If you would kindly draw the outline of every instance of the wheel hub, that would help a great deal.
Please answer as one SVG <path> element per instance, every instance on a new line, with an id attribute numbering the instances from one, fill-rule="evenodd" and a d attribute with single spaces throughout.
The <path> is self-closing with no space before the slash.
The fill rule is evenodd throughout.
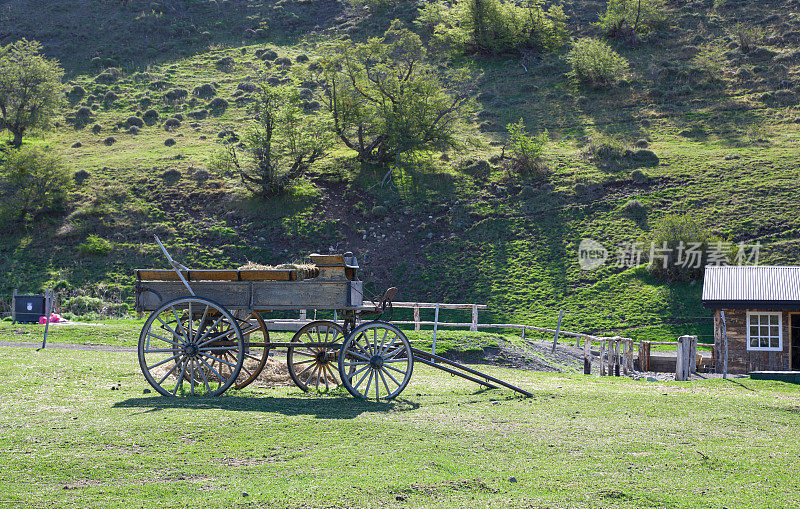
<path id="1" fill-rule="evenodd" d="M 370 364 L 373 369 L 379 369 L 383 367 L 384 361 L 383 357 L 380 355 L 374 355 L 370 360 Z"/>
<path id="2" fill-rule="evenodd" d="M 193 357 L 197 356 L 199 350 L 196 344 L 189 344 L 184 347 L 184 354 L 188 356 Z"/>

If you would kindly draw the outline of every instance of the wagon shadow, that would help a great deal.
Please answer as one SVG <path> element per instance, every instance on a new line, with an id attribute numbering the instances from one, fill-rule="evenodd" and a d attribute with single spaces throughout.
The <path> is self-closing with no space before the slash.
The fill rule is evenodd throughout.
<path id="1" fill-rule="evenodd" d="M 115 403 L 112 408 L 139 408 L 148 413 L 171 409 L 218 410 L 231 411 L 277 413 L 289 416 L 312 415 L 316 418 L 325 419 L 352 419 L 364 413 L 382 413 L 411 411 L 419 408 L 420 403 L 399 399 L 389 402 L 381 402 L 358 400 L 348 396 L 316 398 L 268 397 L 238 396 L 214 398 L 177 398 L 156 396 L 154 397 L 132 398 Z"/>

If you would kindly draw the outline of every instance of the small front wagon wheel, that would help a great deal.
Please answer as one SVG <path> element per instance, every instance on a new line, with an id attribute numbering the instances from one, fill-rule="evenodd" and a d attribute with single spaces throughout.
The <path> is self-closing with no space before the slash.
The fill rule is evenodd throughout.
<path id="1" fill-rule="evenodd" d="M 199 395 L 217 396 L 223 393 L 236 381 L 244 361 L 244 342 L 241 330 L 232 314 L 222 306 L 210 300 L 197 297 L 184 297 L 167 302 L 153 312 L 147 320 L 141 332 L 138 345 L 138 359 L 145 378 L 152 387 L 162 395 L 180 396 Z"/>
<path id="2" fill-rule="evenodd" d="M 403 391 L 412 375 L 414 359 L 407 337 L 396 327 L 386 322 L 374 321 L 357 326 L 347 338 L 341 348 L 338 361 L 340 374 L 344 387 L 355 397 L 362 398 L 393 399 Z"/>
<path id="3" fill-rule="evenodd" d="M 296 346 L 289 346 L 287 352 L 287 363 L 289 374 L 296 385 L 306 393 L 313 387 L 318 392 L 326 391 L 337 388 L 340 384 L 339 374 L 335 364 L 338 358 L 339 349 L 345 335 L 342 326 L 332 321 L 320 320 L 306 324 L 292 338 L 291 343 L 300 343 Z M 308 346 L 301 343 L 315 343 L 317 346 Z"/>

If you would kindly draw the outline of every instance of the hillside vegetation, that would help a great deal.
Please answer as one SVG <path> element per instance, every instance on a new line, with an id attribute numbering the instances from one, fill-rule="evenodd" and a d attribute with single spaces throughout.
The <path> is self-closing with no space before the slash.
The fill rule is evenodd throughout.
<path id="1" fill-rule="evenodd" d="M 800 90 L 800 8 L 795 0 L 752 3 L 734 0 L 651 2 L 659 15 L 633 28 L 608 17 L 605 1 L 565 2 L 562 10 L 545 3 L 538 7 L 547 25 L 534 25 L 525 33 L 478 39 L 462 12 L 464 4 L 420 4 L 409 2 L 202 0 L 127 1 L 71 0 L 57 3 L 13 0 L 0 3 L 0 45 L 24 38 L 41 41 L 46 57 L 59 59 L 66 72 L 66 102 L 52 130 L 25 137 L 25 143 L 60 155 L 74 174 L 75 187 L 65 208 L 10 227 L 0 240 L 0 293 L 56 285 L 63 295 L 102 310 L 109 303 L 132 302 L 133 267 L 165 266 L 152 235 L 158 234 L 181 262 L 190 267 L 231 268 L 247 262 L 278 263 L 329 250 L 356 252 L 372 291 L 399 285 L 401 300 L 487 302 L 495 319 L 554 326 L 559 309 L 565 309 L 565 328 L 666 339 L 690 331 L 710 339 L 709 313 L 699 306 L 700 283 L 666 283 L 642 267 L 607 266 L 590 272 L 579 268 L 577 248 L 582 238 L 592 238 L 614 252 L 619 244 L 651 238 L 655 224 L 670 214 L 690 215 L 714 237 L 734 243 L 761 243 L 761 262 L 797 263 L 800 224 L 797 197 L 800 115 L 797 107 Z M 326 111 L 323 85 L 311 78 L 332 40 L 347 35 L 356 45 L 383 33 L 395 19 L 422 39 L 430 66 L 445 80 L 455 72 L 474 77 L 468 122 L 451 146 L 423 147 L 387 163 L 363 162 L 339 140 L 283 192 L 263 199 L 248 193 L 237 173 L 219 162 L 225 144 L 236 146 L 253 122 L 254 84 L 297 85 L 303 113 Z M 533 139 L 550 138 L 528 172 L 509 159 L 506 125 L 519 122 Z M 612 74 L 579 69 L 573 50 L 589 38 L 605 41 L 595 51 L 622 57 Z M 499 4 L 497 16 L 522 16 L 511 4 Z"/>

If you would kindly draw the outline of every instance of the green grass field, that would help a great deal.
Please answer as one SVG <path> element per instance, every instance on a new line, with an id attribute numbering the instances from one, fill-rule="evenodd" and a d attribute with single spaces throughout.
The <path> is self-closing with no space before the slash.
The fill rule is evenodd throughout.
<path id="1" fill-rule="evenodd" d="M 344 392 L 321 396 L 306 395 L 290 387 L 247 389 L 215 399 L 173 399 L 142 393 L 146 386 L 133 354 L 2 348 L 0 375 L 4 379 L 0 411 L 0 504 L 17 507 L 488 507 L 796 507 L 800 502 L 800 443 L 795 439 L 800 419 L 800 396 L 797 386 L 745 379 L 676 383 L 654 383 L 576 375 L 556 375 L 487 368 L 491 372 L 532 391 L 535 397 L 524 399 L 502 390 L 486 390 L 418 364 L 411 382 L 397 402 L 381 403 L 355 400 Z"/>

